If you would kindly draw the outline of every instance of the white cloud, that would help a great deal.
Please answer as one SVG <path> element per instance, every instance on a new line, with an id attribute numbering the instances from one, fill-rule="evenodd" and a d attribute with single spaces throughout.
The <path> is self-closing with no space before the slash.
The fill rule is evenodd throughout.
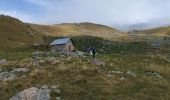
<path id="1" fill-rule="evenodd" d="M 48 6 L 50 2 L 50 0 L 22 0 L 28 2 L 30 3 L 33 4 L 40 6 Z M 49 2 L 48 3 L 48 1 L 49 1 Z"/>
<path id="2" fill-rule="evenodd" d="M 30 15 L 25 14 L 21 13 L 20 13 L 17 11 L 12 11 L 0 10 L 0 14 L 11 16 L 17 18 L 18 18 L 23 21 L 26 22 L 32 22 L 32 16 Z"/>
<path id="3" fill-rule="evenodd" d="M 165 17 L 170 17 L 170 14 L 168 14 L 168 11 L 170 11 L 170 1 L 154 0 L 27 0 L 30 1 L 35 2 L 38 4 L 42 4 L 47 3 L 47 4 L 43 6 L 45 7 L 46 11 L 41 20 L 42 22 L 47 23 L 66 22 L 82 22 L 87 21 L 100 23 L 105 24 L 130 24 L 143 23 L 147 23 L 151 21 L 149 20 L 157 19 Z"/>
<path id="4" fill-rule="evenodd" d="M 165 24 L 170 23 L 169 19 L 170 19 L 170 8 L 170 0 L 22 0 L 31 4 L 38 6 L 40 10 L 37 14 L 37 12 L 33 12 L 34 16 L 33 17 L 27 14 L 16 12 L 20 14 L 9 14 L 15 16 L 24 20 L 30 21 L 35 23 L 48 24 L 64 23 L 71 22 L 91 22 L 104 24 L 112 26 L 123 26 L 121 25 L 127 26 L 135 24 L 146 23 L 154 23 L 156 19 L 158 24 L 161 23 L 161 25 Z"/>

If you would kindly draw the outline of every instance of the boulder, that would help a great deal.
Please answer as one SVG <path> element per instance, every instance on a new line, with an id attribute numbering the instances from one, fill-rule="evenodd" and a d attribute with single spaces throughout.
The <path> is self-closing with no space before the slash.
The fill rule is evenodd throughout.
<path id="1" fill-rule="evenodd" d="M 0 81 L 10 81 L 15 79 L 16 77 L 16 75 L 12 73 L 8 72 L 1 72 L 0 75 Z"/>
<path id="2" fill-rule="evenodd" d="M 39 57 L 45 54 L 43 53 L 45 52 L 37 51 L 35 52 L 33 52 L 32 55 L 34 57 Z"/>
<path id="3" fill-rule="evenodd" d="M 29 71 L 29 69 L 25 68 L 17 68 L 9 72 L 5 71 L 7 72 L 0 72 L 0 81 L 10 81 L 15 79 L 18 77 L 16 75 L 21 73 L 21 72 L 25 73 Z M 19 77 L 22 78 L 23 78 L 24 75 L 23 75 L 21 76 Z"/>
<path id="4" fill-rule="evenodd" d="M 29 69 L 25 68 L 17 68 L 12 71 L 13 72 L 18 72 L 16 73 L 23 72 L 24 73 L 29 72 Z"/>
<path id="5" fill-rule="evenodd" d="M 61 100 L 61 97 L 56 97 L 56 100 Z"/>
<path id="6" fill-rule="evenodd" d="M 6 59 L 2 59 L 1 61 L 0 59 L 0 65 L 3 65 L 7 63 L 7 60 Z"/>
<path id="7" fill-rule="evenodd" d="M 156 72 L 152 71 L 145 71 L 145 76 L 155 77 L 156 78 L 160 78 L 161 80 L 162 76 Z"/>
<path id="8" fill-rule="evenodd" d="M 120 81 L 127 81 L 127 78 L 123 77 L 122 78 L 121 76 Z"/>
<path id="9" fill-rule="evenodd" d="M 9 99 L 12 100 L 50 100 L 50 94 L 51 90 L 47 88 L 49 87 L 45 85 L 46 86 L 43 86 L 39 89 L 35 87 L 30 88 L 23 91 L 19 93 L 11 98 Z"/>
<path id="10" fill-rule="evenodd" d="M 57 62 L 56 58 L 54 57 L 49 57 L 51 58 L 47 58 L 47 62 L 51 64 L 51 65 L 55 65 Z"/>
<path id="11" fill-rule="evenodd" d="M 128 71 L 127 74 L 131 76 L 136 77 L 136 74 L 133 72 L 132 71 Z"/>
<path id="12" fill-rule="evenodd" d="M 27 89 L 21 92 L 14 96 L 15 97 L 10 98 L 10 100 L 38 100 L 39 89 L 34 87 Z"/>
<path id="13" fill-rule="evenodd" d="M 57 85 L 50 86 L 51 89 L 58 89 L 59 88 L 59 84 Z"/>
<path id="14" fill-rule="evenodd" d="M 51 90 L 47 88 L 49 87 L 45 85 L 43 86 L 42 86 L 38 92 L 38 96 L 37 100 L 50 100 L 50 94 Z"/>
<path id="15" fill-rule="evenodd" d="M 93 59 L 91 62 L 92 64 L 97 65 L 101 65 L 105 66 L 105 62 L 102 61 L 98 59 Z"/>
<path id="16" fill-rule="evenodd" d="M 113 71 L 108 71 L 108 73 L 113 74 L 123 74 L 123 72 L 119 71 L 111 70 Z"/>

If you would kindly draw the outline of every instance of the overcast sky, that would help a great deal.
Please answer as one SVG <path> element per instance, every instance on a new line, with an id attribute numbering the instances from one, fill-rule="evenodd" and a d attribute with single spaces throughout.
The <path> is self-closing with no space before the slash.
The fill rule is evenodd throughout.
<path id="1" fill-rule="evenodd" d="M 0 14 L 3 14 L 12 16 L 18 18 L 23 21 L 26 22 L 36 23 L 43 24 L 69 23 L 76 22 L 90 22 L 108 25 L 118 27 L 123 26 L 121 27 L 126 26 L 126 27 L 130 25 L 145 23 L 150 24 L 154 24 L 154 26 L 165 25 L 170 24 L 170 0 L 0 0 Z"/>

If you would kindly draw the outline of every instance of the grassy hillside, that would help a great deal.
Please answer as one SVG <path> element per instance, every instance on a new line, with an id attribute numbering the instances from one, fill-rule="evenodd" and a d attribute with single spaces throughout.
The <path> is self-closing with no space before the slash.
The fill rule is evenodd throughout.
<path id="1" fill-rule="evenodd" d="M 56 100 L 56 97 L 60 97 L 64 100 L 169 100 L 170 98 L 170 85 L 169 87 L 170 81 L 169 73 L 170 69 L 170 56 L 169 51 L 163 52 L 159 49 L 153 50 L 150 52 L 145 49 L 146 45 L 141 43 L 131 44 L 127 43 L 123 45 L 115 45 L 115 52 L 108 54 L 97 54 L 97 59 L 100 59 L 105 62 L 105 66 L 97 66 L 91 63 L 91 57 L 78 57 L 66 56 L 60 55 L 47 57 L 43 56 L 39 58 L 40 60 L 40 66 L 35 66 L 31 63 L 35 60 L 32 59 L 31 52 L 27 54 L 22 55 L 10 55 L 18 58 L 8 59 L 9 64 L 1 66 L 0 67 L 2 71 L 10 71 L 16 68 L 20 68 L 23 67 L 31 70 L 27 73 L 21 73 L 26 77 L 16 79 L 11 81 L 0 81 L 0 95 L 2 100 L 7 100 L 21 91 L 22 91 L 31 87 L 39 87 L 43 85 L 53 86 L 59 84 L 59 88 L 62 92 L 58 94 L 58 93 L 54 91 L 51 92 L 51 100 Z M 109 42 L 109 41 L 102 40 L 99 38 L 97 38 L 93 41 L 92 36 L 89 40 L 89 42 L 93 42 L 92 44 L 96 44 L 101 45 L 102 41 Z M 85 43 L 80 36 L 77 40 L 75 36 L 74 40 L 79 42 L 77 47 L 81 49 L 81 44 Z M 51 65 L 51 61 L 48 60 L 53 58 L 60 62 Z M 160 78 L 156 75 L 149 74 L 145 73 L 148 71 L 153 72 L 160 75 L 163 78 Z M 116 52 L 120 50 L 124 51 L 124 54 Z M 155 55 L 155 51 L 160 51 L 158 52 Z M 167 50 L 169 48 L 163 48 Z M 115 73 L 120 72 L 122 73 Z"/>
<path id="2" fill-rule="evenodd" d="M 69 36 L 86 35 L 95 36 L 99 37 L 108 38 L 114 37 L 116 35 L 121 35 L 121 32 L 113 28 L 106 26 L 97 24 L 89 23 L 78 23 L 80 24 L 72 23 L 63 23 L 65 24 L 49 25 L 31 25 L 34 29 L 38 30 L 43 33 L 47 34 L 51 36 Z"/>
<path id="3" fill-rule="evenodd" d="M 146 34 L 153 35 L 166 36 L 170 35 L 170 26 L 167 27 L 162 27 L 148 30 L 146 30 L 134 31 L 131 33 L 142 34 Z"/>
<path id="4" fill-rule="evenodd" d="M 26 44 L 31 44 L 35 42 L 40 40 L 40 35 L 35 30 L 31 28 L 31 26 L 24 23 L 19 20 L 8 16 L 0 15 L 0 50 L 3 50 L 11 48 L 19 47 Z"/>
<path id="5" fill-rule="evenodd" d="M 64 100 L 170 100 L 170 72 L 170 48 L 169 44 L 165 45 L 159 45 L 160 41 L 156 41 L 157 46 L 151 45 L 151 43 L 145 40 L 151 40 L 162 37 L 158 35 L 155 37 L 151 35 L 143 34 L 120 34 L 120 32 L 114 29 L 110 28 L 106 26 L 88 23 L 74 24 L 63 24 L 50 26 L 40 25 L 31 25 L 25 24 L 18 20 L 10 17 L 2 16 L 0 18 L 0 49 L 4 49 L 17 47 L 23 46 L 20 48 L 15 48 L 15 50 L 6 51 L 0 52 L 0 59 L 7 59 L 7 63 L 3 65 L 0 65 L 0 71 L 1 77 L 4 72 L 10 72 L 17 68 L 27 68 L 30 70 L 26 73 L 16 73 L 16 78 L 13 80 L 4 81 L 0 80 L 0 100 L 7 100 L 21 91 L 22 91 L 31 87 L 39 87 L 43 85 L 53 86 L 59 84 L 60 94 L 56 91 L 51 91 L 51 100 L 56 100 L 56 97 L 60 97 Z M 56 38 L 66 36 L 71 36 L 76 48 L 82 51 L 90 46 L 95 46 L 97 49 L 97 53 L 96 58 L 106 63 L 104 65 L 98 66 L 92 63 L 92 58 L 87 54 L 84 56 L 77 57 L 73 55 L 71 56 L 60 54 L 55 55 L 50 53 L 49 56 L 43 56 L 35 58 L 31 55 L 35 50 L 32 51 L 31 47 L 24 46 L 22 45 L 34 43 L 32 42 L 37 41 L 40 37 L 35 30 L 43 34 L 48 33 L 47 40 L 49 42 Z M 39 65 L 34 64 L 38 61 Z M 156 30 L 154 34 L 158 34 Z M 164 39 L 169 40 L 169 37 Z M 105 38 L 112 38 L 109 40 Z M 29 33 L 34 33 L 33 35 Z M 168 41 L 164 41 L 168 43 Z"/>

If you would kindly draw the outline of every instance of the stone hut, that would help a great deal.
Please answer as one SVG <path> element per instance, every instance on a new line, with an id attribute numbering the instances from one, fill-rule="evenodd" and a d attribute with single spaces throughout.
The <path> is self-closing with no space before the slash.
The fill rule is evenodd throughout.
<path id="1" fill-rule="evenodd" d="M 71 39 L 69 38 L 62 38 L 60 39 L 56 39 L 50 44 L 52 51 L 66 51 L 70 52 L 74 50 L 75 48 L 73 43 Z"/>

